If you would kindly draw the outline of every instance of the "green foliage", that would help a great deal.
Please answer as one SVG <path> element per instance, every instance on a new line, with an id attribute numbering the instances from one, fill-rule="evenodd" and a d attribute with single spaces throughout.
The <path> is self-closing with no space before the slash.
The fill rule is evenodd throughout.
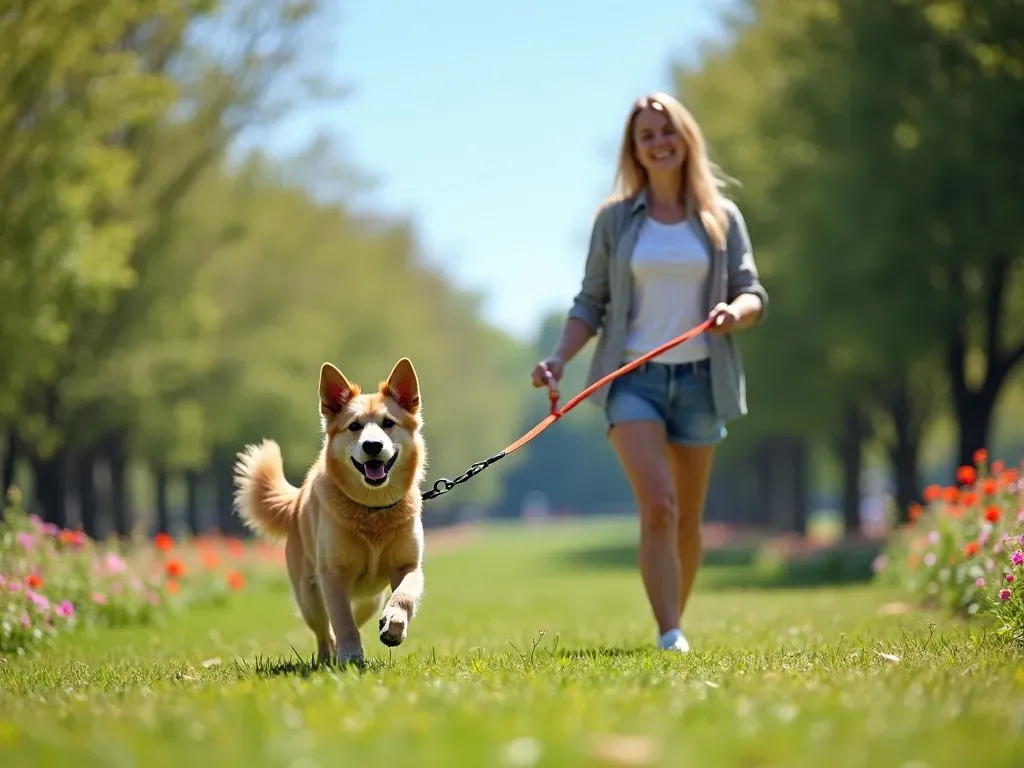
<path id="1" fill-rule="evenodd" d="M 188 6 L 164 0 L 132 1 L 58 0 L 44 3 L 23 2 L 3 13 L 0 29 L 0 133 L 0 306 L 4 306 L 4 322 L 0 327 L 0 353 L 5 361 L 0 374 L 0 420 L 19 414 L 23 401 L 41 382 L 54 378 L 79 310 L 108 308 L 117 292 L 133 287 L 135 277 L 128 260 L 138 223 L 121 212 L 128 200 L 138 159 L 114 138 L 151 123 L 172 101 L 176 93 L 171 79 L 145 69 L 136 50 L 122 44 L 146 19 L 179 17 Z M 30 419 L 21 425 L 24 432 L 37 435 L 44 425 Z"/>
<path id="2" fill-rule="evenodd" d="M 992 407 L 1024 351 L 1019 329 L 1024 323 L 1019 287 L 1024 266 L 1019 217 L 1014 218 L 1009 201 L 1021 197 L 1021 145 L 1011 127 L 1023 104 L 1024 54 L 1017 45 L 1023 21 L 1013 2 L 945 3 L 911 0 L 895 2 L 745 2 L 726 45 L 708 51 L 699 68 L 677 70 L 678 90 L 700 120 L 713 155 L 741 185 L 732 192 L 744 208 L 766 287 L 773 299 L 770 324 L 743 344 L 751 379 L 751 420 L 746 435 L 793 431 L 813 437 L 835 437 L 843 407 L 853 400 L 873 414 L 877 434 L 892 446 L 895 439 L 896 405 L 909 398 L 914 443 L 943 415 L 943 406 L 955 405 L 961 436 L 961 455 L 969 442 L 987 439 Z"/>

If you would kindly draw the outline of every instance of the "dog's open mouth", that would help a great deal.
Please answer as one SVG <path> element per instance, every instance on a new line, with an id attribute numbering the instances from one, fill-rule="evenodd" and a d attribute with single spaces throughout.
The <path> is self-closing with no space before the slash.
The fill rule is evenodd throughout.
<path id="1" fill-rule="evenodd" d="M 383 484 L 387 479 L 390 471 L 396 462 L 399 452 L 397 449 L 390 459 L 386 462 L 375 459 L 362 463 L 352 458 L 352 462 L 363 476 L 367 483 L 373 486 L 378 486 Z"/>

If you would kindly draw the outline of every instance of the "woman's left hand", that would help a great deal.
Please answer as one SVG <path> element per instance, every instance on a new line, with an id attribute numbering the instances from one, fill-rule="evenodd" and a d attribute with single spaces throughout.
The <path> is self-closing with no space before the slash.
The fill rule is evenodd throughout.
<path id="1" fill-rule="evenodd" d="M 740 318 L 736 310 L 726 303 L 719 303 L 710 312 L 708 318 L 711 322 L 708 332 L 722 334 L 727 333 L 736 325 Z"/>

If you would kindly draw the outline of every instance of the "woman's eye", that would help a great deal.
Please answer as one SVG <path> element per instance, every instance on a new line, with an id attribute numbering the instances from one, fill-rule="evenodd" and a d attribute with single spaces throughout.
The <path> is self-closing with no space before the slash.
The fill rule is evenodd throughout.
<path id="1" fill-rule="evenodd" d="M 385 418 L 382 422 L 382 428 L 388 429 L 392 428 L 395 424 L 395 422 L 389 418 Z"/>
<path id="2" fill-rule="evenodd" d="M 360 424 L 356 421 L 352 421 L 348 426 L 348 431 L 356 432 L 360 430 L 361 428 Z"/>

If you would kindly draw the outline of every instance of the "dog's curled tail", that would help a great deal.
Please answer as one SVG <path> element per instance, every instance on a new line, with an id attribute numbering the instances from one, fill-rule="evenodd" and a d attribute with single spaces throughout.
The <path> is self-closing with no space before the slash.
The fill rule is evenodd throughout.
<path id="1" fill-rule="evenodd" d="M 290 484 L 284 476 L 282 454 L 279 446 L 274 440 L 265 440 L 257 445 L 247 445 L 244 450 L 238 453 L 235 468 L 235 507 L 241 519 L 250 529 L 267 538 L 280 538 L 286 535 L 295 516 L 299 489 Z"/>

